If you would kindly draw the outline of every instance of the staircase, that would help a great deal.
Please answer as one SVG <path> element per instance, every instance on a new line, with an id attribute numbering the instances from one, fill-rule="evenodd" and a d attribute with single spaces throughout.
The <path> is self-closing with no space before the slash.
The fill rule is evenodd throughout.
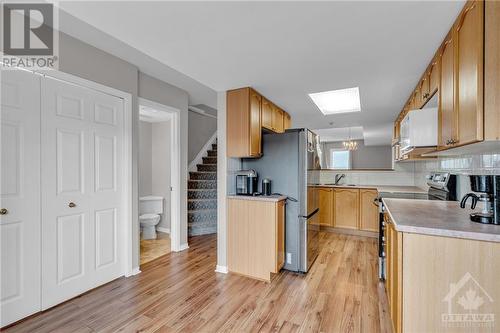
<path id="1" fill-rule="evenodd" d="M 217 143 L 215 143 L 202 159 L 203 163 L 197 165 L 197 172 L 190 172 L 188 184 L 188 236 L 194 236 L 199 235 L 212 234 L 217 232 Z"/>

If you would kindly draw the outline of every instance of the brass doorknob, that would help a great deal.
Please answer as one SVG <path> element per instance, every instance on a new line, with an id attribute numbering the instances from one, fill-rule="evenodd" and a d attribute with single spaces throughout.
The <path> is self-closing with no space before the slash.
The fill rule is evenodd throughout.
<path id="1" fill-rule="evenodd" d="M 70 202 L 68 205 L 68 207 L 72 208 L 76 207 L 76 204 L 74 202 Z"/>
<path id="2" fill-rule="evenodd" d="M 2 208 L 1 210 L 0 208 L 0 215 L 4 215 L 8 214 L 8 210 L 6 208 Z"/>

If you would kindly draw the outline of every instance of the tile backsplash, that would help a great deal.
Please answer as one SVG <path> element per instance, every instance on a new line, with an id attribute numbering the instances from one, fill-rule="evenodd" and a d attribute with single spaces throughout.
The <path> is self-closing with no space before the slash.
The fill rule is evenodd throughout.
<path id="1" fill-rule="evenodd" d="M 446 171 L 454 174 L 465 175 L 475 174 L 476 175 L 484 174 L 493 175 L 500 175 L 500 151 L 499 153 L 472 155 L 466 155 L 458 157 L 441 157 L 435 160 L 415 162 L 414 182 L 416 186 L 423 188 L 427 188 L 425 176 L 434 171 Z"/>
<path id="2" fill-rule="evenodd" d="M 334 183 L 336 174 L 344 174 L 347 176 L 342 179 L 341 183 L 344 184 L 369 185 L 393 185 L 414 186 L 414 179 L 415 167 L 413 162 L 397 163 L 393 171 L 375 171 L 353 170 L 324 170 L 320 171 L 320 183 L 325 184 L 329 184 Z"/>
<path id="3" fill-rule="evenodd" d="M 459 180 L 461 189 L 460 193 L 468 192 L 470 188 L 467 175 L 472 174 L 496 174 L 500 175 L 500 152 L 491 154 L 466 155 L 458 157 L 440 157 L 434 160 L 412 162 L 396 163 L 394 171 L 379 171 L 347 170 L 343 171 L 339 170 L 324 170 L 320 171 L 320 182 L 324 184 L 327 183 L 334 183 L 335 174 L 346 174 L 346 177 L 341 182 L 345 184 L 370 185 L 390 185 L 417 186 L 421 188 L 427 189 L 426 180 L 426 176 L 433 172 L 442 171 L 449 172 L 460 175 Z"/>

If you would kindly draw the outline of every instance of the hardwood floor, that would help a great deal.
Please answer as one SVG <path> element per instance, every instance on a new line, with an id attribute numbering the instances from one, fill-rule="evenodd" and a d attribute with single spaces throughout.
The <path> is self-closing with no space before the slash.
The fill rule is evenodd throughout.
<path id="1" fill-rule="evenodd" d="M 191 237 L 189 241 L 190 247 L 187 251 L 166 255 L 141 266 L 142 273 L 133 277 L 119 279 L 9 328 L 5 332 L 166 332 L 252 332 L 256 331 L 303 332 L 392 332 L 387 311 L 387 303 L 383 287 L 377 280 L 377 239 L 329 233 L 321 233 L 322 251 L 307 275 L 283 271 L 269 284 L 232 274 L 227 275 L 214 272 L 216 261 L 216 235 Z"/>
<path id="2" fill-rule="evenodd" d="M 140 239 L 140 264 L 142 265 L 155 259 L 159 257 L 169 253 L 171 248 L 170 238 L 170 234 L 157 231 L 157 239 Z"/>

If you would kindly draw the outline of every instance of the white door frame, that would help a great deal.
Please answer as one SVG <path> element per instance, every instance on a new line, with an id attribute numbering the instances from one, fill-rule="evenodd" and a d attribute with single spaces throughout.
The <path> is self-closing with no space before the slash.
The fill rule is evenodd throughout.
<path id="1" fill-rule="evenodd" d="M 122 237 L 122 256 L 123 268 L 122 275 L 129 276 L 139 273 L 139 267 L 134 267 L 133 262 L 133 246 L 134 232 L 139 233 L 138 224 L 139 226 L 138 216 L 134 216 L 133 211 L 133 158 L 132 149 L 133 145 L 132 128 L 132 118 L 133 110 L 131 94 L 98 83 L 56 70 L 49 70 L 45 71 L 37 71 L 35 73 L 63 81 L 67 83 L 74 84 L 82 87 L 99 91 L 122 99 L 124 104 L 123 138 L 122 157 L 122 172 L 121 179 L 123 188 L 122 197 L 122 216 L 126 227 L 122 229 L 120 237 Z"/>
<path id="2" fill-rule="evenodd" d="M 176 108 L 158 103 L 150 100 L 139 97 L 139 106 L 142 106 L 169 113 L 172 117 L 170 122 L 171 130 L 170 144 L 171 150 L 171 224 L 170 229 L 171 251 L 176 252 L 182 251 L 186 248 L 181 246 L 181 217 L 180 182 L 181 176 L 180 153 L 181 149 L 180 130 L 180 110 Z"/>

